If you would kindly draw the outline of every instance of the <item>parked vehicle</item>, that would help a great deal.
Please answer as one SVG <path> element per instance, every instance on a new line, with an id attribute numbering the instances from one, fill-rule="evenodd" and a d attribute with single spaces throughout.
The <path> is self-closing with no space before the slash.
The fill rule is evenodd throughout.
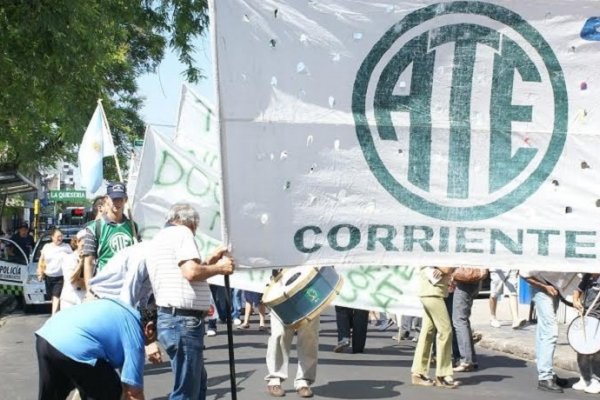
<path id="1" fill-rule="evenodd" d="M 34 306 L 38 305 L 51 304 L 50 298 L 46 296 L 45 283 L 37 279 L 37 267 L 43 246 L 51 241 L 51 237 L 49 232 L 41 235 L 36 243 L 32 254 L 28 257 L 22 249 L 14 242 L 9 239 L 1 238 L 5 245 L 5 249 L 0 256 L 0 286 L 4 287 L 3 291 L 18 296 L 22 296 L 24 311 L 29 312 Z M 63 241 L 68 244 L 72 238 L 83 227 L 77 226 L 75 227 L 60 227 L 64 237 Z M 6 251 L 10 245 L 12 252 Z"/>

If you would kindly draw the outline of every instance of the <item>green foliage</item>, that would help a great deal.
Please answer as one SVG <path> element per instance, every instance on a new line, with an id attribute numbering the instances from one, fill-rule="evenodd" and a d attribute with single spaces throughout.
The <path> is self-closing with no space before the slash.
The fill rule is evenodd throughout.
<path id="1" fill-rule="evenodd" d="M 201 72 L 194 66 L 192 41 L 206 30 L 208 21 L 206 0 L 3 0 L 0 6 L 0 163 L 16 164 L 21 169 L 32 170 L 60 159 L 74 160 L 76 147 L 80 142 L 95 107 L 98 97 L 102 99 L 116 145 L 121 155 L 125 158 L 134 138 L 142 136 L 144 127 L 139 115 L 142 100 L 137 93 L 136 78 L 144 73 L 153 72 L 163 58 L 167 47 L 173 48 L 187 68 L 185 72 L 188 81 L 195 82 L 202 77 Z"/>

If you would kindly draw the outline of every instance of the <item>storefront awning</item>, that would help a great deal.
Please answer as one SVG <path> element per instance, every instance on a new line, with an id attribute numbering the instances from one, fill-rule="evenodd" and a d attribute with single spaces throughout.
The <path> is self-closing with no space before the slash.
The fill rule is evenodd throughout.
<path id="1" fill-rule="evenodd" d="M 34 182 L 34 178 L 25 176 L 24 174 L 14 170 L 0 170 L 0 196 L 35 191 L 39 189 Z"/>

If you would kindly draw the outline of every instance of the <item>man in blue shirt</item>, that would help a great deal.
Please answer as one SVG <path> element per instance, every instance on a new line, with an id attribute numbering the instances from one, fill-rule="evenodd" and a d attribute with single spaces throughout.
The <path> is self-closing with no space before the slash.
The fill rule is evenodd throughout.
<path id="1" fill-rule="evenodd" d="M 36 333 L 36 345 L 40 378 L 39 399 L 66 399 L 71 391 L 76 387 L 83 399 L 87 398 L 112 400 L 122 398 L 132 400 L 144 399 L 143 389 L 144 349 L 145 343 L 156 339 L 156 311 L 143 310 L 141 317 L 139 312 L 122 302 L 106 299 L 99 299 L 64 310 L 49 319 Z M 115 371 L 121 368 L 121 376 Z"/>

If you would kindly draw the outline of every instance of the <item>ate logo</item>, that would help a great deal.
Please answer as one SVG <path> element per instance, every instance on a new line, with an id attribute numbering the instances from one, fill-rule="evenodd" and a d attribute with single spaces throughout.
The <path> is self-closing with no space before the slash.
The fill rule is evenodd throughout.
<path id="1" fill-rule="evenodd" d="M 133 243 L 132 238 L 126 234 L 122 233 L 117 233 L 113 235 L 112 235 L 110 239 L 109 243 L 111 250 L 115 253 L 129 246 Z"/>
<path id="2" fill-rule="evenodd" d="M 414 11 L 390 28 L 372 48 L 361 65 L 354 83 L 352 105 L 357 136 L 367 163 L 377 180 L 397 201 L 419 213 L 442 220 L 479 220 L 495 217 L 516 207 L 537 191 L 549 176 L 561 155 L 567 135 L 568 97 L 562 69 L 552 49 L 541 34 L 521 16 L 504 7 L 477 1 L 458 1 L 436 4 Z"/>

